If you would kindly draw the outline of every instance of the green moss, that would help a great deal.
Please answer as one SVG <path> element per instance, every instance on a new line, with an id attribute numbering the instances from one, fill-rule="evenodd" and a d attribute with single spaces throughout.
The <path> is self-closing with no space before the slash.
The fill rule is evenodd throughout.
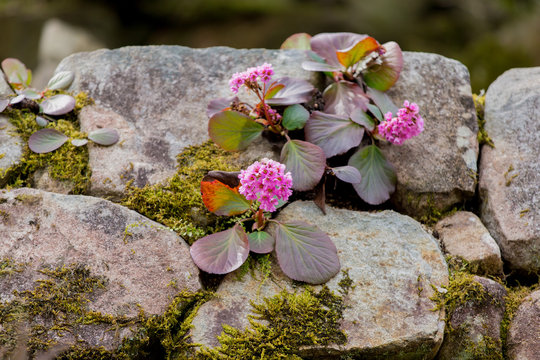
<path id="1" fill-rule="evenodd" d="M 89 184 L 91 173 L 88 163 L 88 150 L 86 146 L 78 147 L 73 146 L 70 141 L 67 142 L 55 151 L 43 154 L 34 153 L 26 145 L 30 136 L 36 131 L 40 129 L 35 120 L 36 115 L 26 109 L 9 109 L 3 112 L 9 117 L 9 121 L 15 126 L 17 135 L 21 137 L 24 144 L 23 156 L 19 164 L 4 171 L 11 175 L 6 187 L 28 187 L 32 185 L 32 175 L 39 169 L 47 169 L 51 178 L 73 183 L 72 194 L 85 194 Z M 70 139 L 87 137 L 84 133 L 80 132 L 80 125 L 78 119 L 78 114 L 83 107 L 93 102 L 84 92 L 75 96 L 76 102 L 75 111 L 54 122 L 50 122 L 46 127 L 56 129 L 68 136 Z M 55 90 L 54 94 L 59 93 Z"/>
<path id="2" fill-rule="evenodd" d="M 22 272 L 24 268 L 24 264 L 20 264 L 13 261 L 11 258 L 6 257 L 1 259 L 0 260 L 0 276 L 4 276 L 11 275 L 13 274 Z"/>
<path id="3" fill-rule="evenodd" d="M 483 91 L 478 95 L 473 93 L 473 98 L 476 110 L 477 116 L 478 127 L 479 129 L 477 137 L 479 144 L 481 145 L 485 144 L 493 148 L 494 144 L 492 140 L 485 129 L 485 120 L 484 116 L 485 100 L 485 95 Z"/>
<path id="4" fill-rule="evenodd" d="M 167 226 L 174 230 L 191 244 L 200 237 L 226 229 L 234 224 L 238 217 L 217 217 L 208 212 L 202 201 L 200 190 L 200 183 L 203 177 L 211 170 L 231 171 L 238 171 L 242 166 L 236 166 L 238 155 L 224 151 L 210 141 L 201 145 L 188 147 L 182 153 L 177 156 L 177 172 L 166 183 L 139 188 L 131 186 L 127 186 L 127 196 L 123 199 L 122 204 L 144 215 L 149 218 Z M 244 217 L 251 216 L 247 212 Z"/>

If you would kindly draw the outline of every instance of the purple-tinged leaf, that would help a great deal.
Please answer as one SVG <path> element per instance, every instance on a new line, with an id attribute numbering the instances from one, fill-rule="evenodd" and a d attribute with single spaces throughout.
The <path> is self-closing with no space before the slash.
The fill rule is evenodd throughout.
<path id="1" fill-rule="evenodd" d="M 288 130 L 293 130 L 302 129 L 306 123 L 310 116 L 309 111 L 302 106 L 303 105 L 295 104 L 286 108 L 283 114 L 282 125 Z"/>
<path id="2" fill-rule="evenodd" d="M 276 83 L 270 87 L 267 91 L 264 97 L 264 99 L 269 99 L 275 97 L 276 94 L 286 86 L 284 84 L 280 84 Z"/>
<path id="3" fill-rule="evenodd" d="M 305 70 L 310 71 L 331 72 L 338 71 L 342 70 L 341 67 L 324 63 L 313 61 L 304 61 L 302 64 L 302 68 Z"/>
<path id="4" fill-rule="evenodd" d="M 95 143 L 105 146 L 109 146 L 115 144 L 119 139 L 119 134 L 117 130 L 113 129 L 106 128 L 102 128 L 90 132 L 88 135 L 88 139 L 92 140 Z"/>
<path id="5" fill-rule="evenodd" d="M 237 111 L 222 111 L 212 116 L 209 121 L 208 130 L 210 138 L 219 146 L 228 151 L 237 151 L 242 150 L 248 147 L 250 143 L 254 141 L 262 132 L 264 130 L 264 126 L 254 121 L 249 117 Z"/>
<path id="6" fill-rule="evenodd" d="M 378 205 L 388 200 L 395 189 L 397 179 L 393 168 L 388 162 L 380 150 L 376 145 L 369 145 L 357 151 L 349 160 L 348 164 L 358 169 L 362 177 L 361 183 L 352 185 L 356 191 L 364 201 L 372 205 Z"/>
<path id="7" fill-rule="evenodd" d="M 306 140 L 311 143 L 321 147 L 328 158 L 345 152 L 354 147 L 358 146 L 361 142 L 364 132 L 364 128 L 346 117 L 314 111 L 305 126 L 305 132 Z"/>
<path id="8" fill-rule="evenodd" d="M 264 231 L 254 231 L 248 235 L 249 242 L 249 246 L 251 251 L 256 253 L 263 254 L 268 253 L 274 250 L 275 239 L 268 233 Z"/>
<path id="9" fill-rule="evenodd" d="M 36 116 L 36 123 L 41 127 L 46 127 L 44 126 L 48 125 L 49 121 L 43 117 L 39 116 Z"/>
<path id="10" fill-rule="evenodd" d="M 71 71 L 63 71 L 56 73 L 49 81 L 46 87 L 52 90 L 57 90 L 66 89 L 70 86 L 74 79 L 74 73 Z"/>
<path id="11" fill-rule="evenodd" d="M 332 170 L 335 176 L 339 179 L 345 182 L 356 184 L 360 183 L 362 179 L 362 177 L 358 169 L 352 166 L 342 166 L 340 167 L 332 168 Z"/>
<path id="12" fill-rule="evenodd" d="M 381 57 L 382 61 L 382 65 L 375 65 L 367 69 L 363 74 L 363 79 L 368 86 L 381 91 L 385 91 L 392 87 L 398 79 L 403 67 L 403 57 L 402 52 L 398 44 L 394 42 L 389 42 L 382 45 L 385 51 L 385 52 Z"/>
<path id="13" fill-rule="evenodd" d="M 88 142 L 88 140 L 86 139 L 72 139 L 71 142 L 72 145 L 76 147 L 78 147 L 86 145 Z"/>
<path id="14" fill-rule="evenodd" d="M 212 100 L 209 104 L 208 104 L 206 113 L 209 118 L 218 113 L 226 110 L 230 110 L 230 108 L 231 104 L 238 101 L 238 97 L 234 96 L 233 97 L 227 98 L 220 98 Z"/>
<path id="15" fill-rule="evenodd" d="M 46 129 L 42 129 L 35 132 L 31 135 L 28 141 L 28 145 L 31 150 L 36 153 L 45 153 L 50 152 L 55 150 L 64 144 L 68 140 L 67 136 L 55 129 L 48 128 Z"/>
<path id="16" fill-rule="evenodd" d="M 20 60 L 13 58 L 7 58 L 1 62 L 1 67 L 4 72 L 9 83 L 16 89 L 22 89 L 29 85 L 29 72 L 24 64 Z"/>
<path id="17" fill-rule="evenodd" d="M 72 111 L 75 107 L 76 101 L 72 96 L 61 94 L 50 97 L 41 103 L 41 108 L 42 106 L 43 113 L 54 116 L 67 114 Z"/>
<path id="18" fill-rule="evenodd" d="M 22 94 L 20 94 L 10 99 L 10 105 L 14 105 L 19 103 L 23 101 L 26 97 L 26 95 Z"/>
<path id="19" fill-rule="evenodd" d="M 373 131 L 375 127 L 375 122 L 370 116 L 366 114 L 366 112 L 359 108 L 358 108 L 354 110 L 353 110 L 350 116 L 350 119 L 354 122 L 360 125 L 361 125 L 369 131 Z M 369 104 L 368 107 L 369 109 Z"/>
<path id="20" fill-rule="evenodd" d="M 23 90 L 19 93 L 25 95 L 26 98 L 33 100 L 41 99 L 42 95 L 34 89 L 28 88 L 27 88 Z"/>
<path id="21" fill-rule="evenodd" d="M 311 40 L 311 47 L 314 52 L 325 60 L 328 64 L 342 68 L 343 68 L 337 57 L 337 52 L 349 49 L 369 36 L 366 35 L 344 32 L 338 33 L 323 33 L 313 36 Z"/>
<path id="22" fill-rule="evenodd" d="M 346 49 L 336 51 L 337 58 L 341 65 L 343 65 L 346 69 L 357 63 L 364 57 L 371 52 L 377 50 L 381 45 L 373 38 L 367 35 L 367 37 Z"/>
<path id="23" fill-rule="evenodd" d="M 369 98 L 357 84 L 346 81 L 340 81 L 334 83 L 327 87 L 323 93 L 323 98 L 325 102 L 325 112 L 342 116 L 349 117 L 353 110 L 360 108 L 365 111 L 369 102 Z"/>
<path id="24" fill-rule="evenodd" d="M 312 225 L 298 221 L 285 223 L 276 223 L 275 229 L 276 249 L 277 258 L 281 268 L 286 275 L 294 280 L 301 281 L 313 284 L 321 284 L 326 282 L 336 275 L 340 269 L 340 264 L 336 247 L 328 235 Z"/>
<path id="25" fill-rule="evenodd" d="M 307 50 L 311 50 L 311 46 L 310 43 L 311 39 L 311 35 L 304 33 L 297 33 L 288 37 L 281 45 L 280 49 L 290 49 Z"/>
<path id="26" fill-rule="evenodd" d="M 233 188 L 239 186 L 240 182 L 239 175 L 240 171 L 231 172 L 225 171 L 221 171 L 211 170 L 204 176 L 202 181 L 208 181 L 217 180 L 228 186 Z"/>
<path id="27" fill-rule="evenodd" d="M 398 111 L 398 108 L 387 94 L 378 90 L 368 87 L 367 90 L 367 94 L 372 100 L 381 112 L 383 117 L 388 111 L 395 115 Z M 384 117 L 383 120 L 380 120 L 381 122 L 384 121 Z M 371 107 L 370 110 L 371 112 Z"/>
<path id="28" fill-rule="evenodd" d="M 4 111 L 10 103 L 10 99 L 0 99 L 0 113 Z"/>
<path id="29" fill-rule="evenodd" d="M 384 121 L 384 117 L 381 111 L 378 106 L 372 104 L 368 104 L 368 109 L 371 113 L 379 122 L 383 122 Z M 369 87 L 368 89 L 368 94 L 369 92 Z"/>
<path id="30" fill-rule="evenodd" d="M 220 216 L 232 216 L 244 213 L 250 208 L 250 202 L 244 196 L 239 193 L 239 186 L 231 187 L 219 181 L 206 176 L 201 182 L 201 191 L 203 202 L 208 210 Z"/>
<path id="31" fill-rule="evenodd" d="M 326 174 L 321 181 L 315 188 L 314 193 L 315 191 L 315 196 L 314 200 L 313 200 L 316 206 L 321 210 L 324 215 L 326 215 L 325 200 L 326 202 L 326 195 L 325 191 L 326 187 L 326 178 L 327 180 Z"/>
<path id="32" fill-rule="evenodd" d="M 277 84 L 283 84 L 284 88 L 280 89 L 272 98 L 266 99 L 266 103 L 270 105 L 290 105 L 303 103 L 308 102 L 311 98 L 312 94 L 315 89 L 312 84 L 305 80 L 300 79 L 296 79 L 285 77 L 277 80 Z"/>
<path id="33" fill-rule="evenodd" d="M 227 230 L 206 236 L 198 240 L 191 246 L 190 251 L 192 257 L 196 265 L 202 270 L 209 273 L 218 274 L 225 274 L 235 270 L 243 264 L 247 258 L 249 253 L 249 244 L 247 235 L 241 226 L 237 224 L 235 226 Z"/>
<path id="34" fill-rule="evenodd" d="M 308 142 L 299 140 L 290 140 L 283 146 L 281 154 L 281 162 L 285 164 L 287 171 L 290 171 L 293 181 L 293 190 L 304 191 L 314 188 L 320 180 L 324 172 L 326 164 L 324 151 L 318 146 Z"/>

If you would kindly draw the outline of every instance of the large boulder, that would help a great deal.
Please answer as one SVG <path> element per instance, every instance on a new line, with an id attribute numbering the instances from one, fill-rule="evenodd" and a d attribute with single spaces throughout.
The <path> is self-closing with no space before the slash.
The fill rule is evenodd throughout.
<path id="1" fill-rule="evenodd" d="M 342 269 L 348 272 L 352 285 L 349 291 L 343 298 L 345 305 L 340 327 L 348 337 L 344 345 L 314 346 L 298 350 L 301 357 L 334 358 L 347 354 L 369 358 L 433 358 L 441 343 L 444 329 L 444 312 L 434 311 L 435 303 L 430 299 L 434 292 L 432 286 L 438 288 L 448 282 L 448 270 L 442 254 L 435 239 L 423 230 L 420 224 L 409 217 L 390 211 L 375 213 L 358 212 L 328 207 L 326 216 L 311 202 L 297 201 L 288 206 L 277 216 L 279 221 L 298 220 L 315 224 L 329 235 L 337 247 Z M 236 273 L 229 274 L 218 288 L 216 298 L 204 304 L 193 321 L 192 340 L 210 347 L 218 345 L 217 336 L 222 332 L 222 323 L 242 329 L 248 326 L 249 302 L 263 303 L 263 299 L 278 294 L 282 289 L 291 292 L 302 291 L 274 265 L 271 278 L 261 283 L 261 277 L 247 275 L 239 281 Z M 339 282 L 344 279 L 341 273 L 325 284 L 337 294 L 340 290 Z"/>
<path id="2" fill-rule="evenodd" d="M 11 173 L 10 169 L 18 164 L 22 158 L 23 148 L 22 139 L 16 133 L 16 128 L 11 124 L 6 116 L 0 114 L 0 187 L 4 186 L 7 179 Z M 0 74 L 0 98 L 2 98 L 13 94 L 14 93 L 2 74 Z"/>
<path id="3" fill-rule="evenodd" d="M 476 183 L 478 148 L 477 134 L 478 128 L 474 103 L 472 97 L 469 74 L 467 68 L 459 62 L 439 55 L 426 53 L 404 52 L 404 67 L 399 79 L 388 92 L 397 106 L 402 106 L 404 99 L 419 104 L 421 114 L 425 121 L 425 130 L 418 136 L 407 141 L 401 146 L 387 144 L 383 146 L 383 152 L 394 166 L 397 174 L 397 188 L 391 199 L 401 211 L 414 216 L 420 216 L 435 210 L 444 210 L 474 195 Z"/>
<path id="4" fill-rule="evenodd" d="M 507 342 L 508 352 L 508 358 L 512 360 L 530 360 L 537 359 L 540 352 L 540 290 L 536 290 L 524 299 L 522 303 L 519 307 L 510 325 L 509 329 Z"/>
<path id="5" fill-rule="evenodd" d="M 84 132 L 101 127 L 112 127 L 119 130 L 121 138 L 120 144 L 106 148 L 90 145 L 90 164 L 92 171 L 90 193 L 97 195 L 121 196 L 128 181 L 133 180 L 136 186 L 157 183 L 171 176 L 175 170 L 175 156 L 188 146 L 200 144 L 208 139 L 206 106 L 212 99 L 232 96 L 228 83 L 233 73 L 267 62 L 272 64 L 277 77 L 286 76 L 307 79 L 316 79 L 315 74 L 302 70 L 300 64 L 305 58 L 304 52 L 291 50 L 287 51 L 257 49 L 249 50 L 239 50 L 223 47 L 196 49 L 178 46 L 148 46 L 144 47 L 127 47 L 114 50 L 103 50 L 72 55 L 61 62 L 56 71 L 71 70 L 77 74 L 70 91 L 86 91 L 95 101 L 96 105 L 84 108 L 80 116 L 81 127 Z M 268 145 L 260 151 L 255 151 L 253 157 L 272 156 L 272 148 Z"/>
<path id="6" fill-rule="evenodd" d="M 12 343 L 17 327 L 12 322 L 27 317 L 31 344 L 56 344 L 102 347 L 109 350 L 116 348 L 126 336 L 132 335 L 137 328 L 137 318 L 143 312 L 147 315 L 160 315 L 165 311 L 179 290 L 194 292 L 201 290 L 197 268 L 191 260 L 187 244 L 173 232 L 135 212 L 106 200 L 83 196 L 62 195 L 33 189 L 19 189 L 11 191 L 3 191 L 0 195 L 0 306 L 3 320 L 0 326 L 0 353 Z"/>
<path id="7" fill-rule="evenodd" d="M 512 269 L 523 272 L 539 272 L 540 266 L 540 183 L 540 67 L 525 69 L 512 69 L 500 76 L 488 89 L 485 100 L 485 128 L 493 141 L 495 147 L 483 146 L 481 159 L 479 188 L 481 200 L 481 218 L 500 248 L 504 259 Z"/>

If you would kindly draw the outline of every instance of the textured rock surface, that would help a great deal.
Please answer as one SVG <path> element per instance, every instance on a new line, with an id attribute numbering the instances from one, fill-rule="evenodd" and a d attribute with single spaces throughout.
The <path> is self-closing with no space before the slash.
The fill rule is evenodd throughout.
<path id="1" fill-rule="evenodd" d="M 0 186 L 3 186 L 9 173 L 8 169 L 13 166 L 19 163 L 22 156 L 23 147 L 21 138 L 15 134 L 15 127 L 9 123 L 8 118 L 5 116 L 0 114 Z M 0 73 L 0 97 L 1 97 L 13 94 L 12 90 L 5 80 L 3 75 Z"/>
<path id="2" fill-rule="evenodd" d="M 342 269 L 348 270 L 354 286 L 345 299 L 347 307 L 344 312 L 342 327 L 348 337 L 348 342 L 343 346 L 303 349 L 305 355 L 333 358 L 339 354 L 351 353 L 364 356 L 410 356 L 414 358 L 433 358 L 441 342 L 444 328 L 443 313 L 431 311 L 435 305 L 429 298 L 434 294 L 431 285 L 440 286 L 447 283 L 448 277 L 446 264 L 434 238 L 421 229 L 420 224 L 408 217 L 389 211 L 377 213 L 362 213 L 328 207 L 326 217 L 312 202 L 295 202 L 282 211 L 278 218 L 280 221 L 299 220 L 312 223 L 328 233 L 337 247 Z M 241 328 L 247 325 L 246 317 L 250 313 L 249 300 L 262 303 L 262 298 L 274 295 L 282 289 L 293 290 L 293 283 L 281 273 L 279 269 L 274 268 L 275 282 L 268 280 L 260 287 L 260 281 L 247 275 L 242 281 L 236 280 L 235 273 L 228 275 L 217 291 L 218 298 L 203 305 L 194 320 L 193 341 L 211 346 L 217 345 L 216 337 L 222 331 L 221 324 L 227 324 Z M 327 282 L 328 287 L 338 293 L 339 275 Z"/>
<path id="3" fill-rule="evenodd" d="M 425 121 L 425 129 L 422 134 L 405 142 L 402 146 L 384 145 L 384 153 L 396 169 L 398 183 L 392 201 L 404 212 L 415 216 L 428 212 L 430 208 L 445 209 L 473 195 L 476 183 L 478 148 L 477 135 L 478 129 L 474 104 L 472 98 L 468 69 L 459 62 L 435 54 L 406 52 L 404 58 L 404 68 L 397 83 L 388 91 L 397 106 L 401 106 L 405 99 L 419 104 L 421 114 Z"/>
<path id="4" fill-rule="evenodd" d="M 19 189 L 0 193 L 0 261 L 9 258 L 12 263 L 23 264 L 23 271 L 7 277 L 0 277 L 0 301 L 12 301 L 15 297 L 14 291 L 32 290 L 40 279 L 49 279 L 40 269 L 74 265 L 88 267 L 91 276 L 103 277 L 106 282 L 105 288 L 94 293 L 87 310 L 118 316 L 136 317 L 141 309 L 147 314 L 162 314 L 178 290 L 198 291 L 201 287 L 198 278 L 198 270 L 191 260 L 188 247 L 181 238 L 161 226 L 130 210 L 105 200 L 89 197 L 57 194 L 31 189 Z M 78 341 L 95 346 L 103 346 L 110 349 L 118 345 L 122 337 L 129 334 L 129 327 L 122 330 L 119 335 L 109 330 L 110 324 L 92 325 L 77 325 L 61 335 L 52 331 L 47 334 L 50 338 L 59 338 L 62 343 L 73 344 Z M 44 320 L 37 316 L 33 320 L 33 325 Z M 174 281 L 177 289 L 168 285 Z"/>
<path id="5" fill-rule="evenodd" d="M 501 284 L 489 279 L 475 276 L 474 280 L 481 284 L 485 292 L 485 298 L 480 301 L 471 300 L 456 308 L 450 318 L 450 323 L 451 329 L 445 335 L 444 341 L 437 358 L 439 360 L 468 359 L 484 359 L 502 353 L 502 344 L 500 340 L 500 328 L 505 309 L 505 302 L 506 290 Z"/>
<path id="6" fill-rule="evenodd" d="M 507 342 L 509 359 L 516 360 L 529 360 L 538 359 L 540 352 L 540 290 L 537 290 L 524 299 L 510 325 Z"/>
<path id="7" fill-rule="evenodd" d="M 514 269 L 533 272 L 540 271 L 540 89 L 540 67 L 535 68 L 509 70 L 499 77 L 487 90 L 485 102 L 485 127 L 496 148 L 483 147 L 480 168 L 480 180 L 479 187 L 481 199 L 481 215 L 483 222 L 499 245 L 504 260 Z"/>
<path id="8" fill-rule="evenodd" d="M 121 195 L 127 181 L 133 179 L 135 185 L 154 184 L 170 176 L 174 172 L 176 155 L 188 146 L 202 143 L 208 139 L 206 108 L 209 101 L 216 98 L 233 96 L 227 83 L 233 73 L 264 62 L 272 63 L 277 77 L 286 76 L 309 79 L 316 75 L 302 70 L 300 65 L 305 56 L 302 51 L 256 50 L 239 50 L 223 47 L 196 49 L 177 46 L 149 46 L 145 47 L 129 47 L 113 50 L 101 50 L 89 53 L 75 54 L 63 60 L 56 71 L 71 70 L 78 74 L 70 90 L 85 91 L 96 101 L 96 106 L 85 108 L 80 117 L 82 130 L 89 131 L 101 126 L 117 127 L 121 135 L 121 144 L 110 147 L 90 146 L 90 164 L 92 168 L 92 183 L 90 193 L 100 195 Z M 271 147 L 267 146 L 261 153 L 254 153 L 254 157 L 258 158 L 271 152 Z"/>
<path id="9" fill-rule="evenodd" d="M 436 224 L 435 229 L 439 236 L 439 240 L 445 253 L 449 255 L 461 258 L 467 261 L 470 265 L 470 271 L 480 275 L 491 275 L 498 276 L 503 274 L 503 264 L 501 258 L 500 250 L 497 244 L 488 231 L 477 216 L 470 212 L 460 211 L 443 219 Z"/>

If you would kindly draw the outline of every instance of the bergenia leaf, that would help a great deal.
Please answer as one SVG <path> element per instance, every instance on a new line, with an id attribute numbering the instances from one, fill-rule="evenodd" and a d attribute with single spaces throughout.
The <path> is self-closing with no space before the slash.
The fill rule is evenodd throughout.
<path id="1" fill-rule="evenodd" d="M 101 128 L 88 133 L 88 139 L 92 140 L 95 143 L 105 146 L 109 146 L 115 144 L 119 139 L 119 134 L 117 130 L 113 129 L 105 128 Z"/>
<path id="2" fill-rule="evenodd" d="M 88 142 L 88 140 L 86 139 L 72 139 L 71 142 L 73 146 L 78 147 L 86 145 Z"/>
<path id="3" fill-rule="evenodd" d="M 63 94 L 59 94 L 51 97 L 45 100 L 41 104 L 42 110 L 45 114 L 54 116 L 59 115 L 63 115 L 68 113 L 72 111 L 75 107 L 76 102 L 74 98 L 71 96 Z"/>
<path id="4" fill-rule="evenodd" d="M 398 79 L 403 67 L 403 57 L 402 52 L 398 44 L 394 42 L 389 42 L 382 45 L 385 51 L 385 52 L 381 57 L 382 61 L 382 65 L 375 65 L 367 69 L 363 74 L 363 79 L 368 86 L 381 91 L 385 91 L 392 87 Z"/>
<path id="5" fill-rule="evenodd" d="M 239 100 L 238 97 L 234 96 L 233 97 L 227 98 L 220 98 L 213 100 L 208 104 L 206 113 L 209 118 L 218 113 L 226 110 L 230 110 L 230 107 L 233 102 L 237 102 Z"/>
<path id="6" fill-rule="evenodd" d="M 209 121 L 208 128 L 209 136 L 214 142 L 227 151 L 237 151 L 242 150 L 248 147 L 250 143 L 254 141 L 262 132 L 264 130 L 264 126 L 254 121 L 249 117 L 239 112 L 233 111 L 222 111 L 212 116 Z"/>
<path id="7" fill-rule="evenodd" d="M 36 123 L 41 127 L 46 127 L 44 126 L 48 125 L 49 121 L 43 117 L 39 116 L 36 116 Z"/>
<path id="8" fill-rule="evenodd" d="M 1 64 L 2 69 L 5 74 L 8 81 L 15 89 L 21 89 L 27 87 L 29 82 L 28 79 L 29 73 L 24 64 L 20 60 L 13 58 L 6 58 Z"/>
<path id="9" fill-rule="evenodd" d="M 275 83 L 277 84 L 272 85 L 267 91 L 264 98 L 267 99 L 269 99 L 273 97 L 281 90 L 286 86 L 283 84 L 279 84 Z"/>
<path id="10" fill-rule="evenodd" d="M 241 226 L 237 224 L 235 226 L 227 230 L 206 236 L 196 241 L 190 248 L 190 252 L 194 262 L 200 269 L 206 272 L 216 274 L 225 274 L 235 270 L 243 264 L 249 255 L 249 244 L 247 235 Z"/>
<path id="11" fill-rule="evenodd" d="M 387 94 L 381 91 L 368 87 L 367 90 L 367 94 L 372 100 L 378 108 L 383 116 L 390 111 L 393 115 L 397 114 L 398 108 Z M 369 110 L 373 113 L 372 109 Z M 380 120 L 381 122 L 384 120 Z"/>
<path id="12" fill-rule="evenodd" d="M 220 216 L 230 216 L 242 214 L 250 208 L 250 202 L 242 195 L 238 191 L 238 187 L 233 188 L 217 180 L 208 178 L 201 181 L 201 191 L 203 202 L 208 209 L 210 211 Z"/>
<path id="13" fill-rule="evenodd" d="M 393 168 L 386 159 L 379 148 L 375 145 L 369 145 L 357 151 L 349 160 L 348 164 L 358 169 L 362 177 L 361 183 L 352 185 L 356 191 L 364 201 L 372 205 L 378 205 L 388 200 L 395 189 L 396 181 L 396 175 Z"/>
<path id="14" fill-rule="evenodd" d="M 282 125 L 288 130 L 293 130 L 302 129 L 306 123 L 306 122 L 310 116 L 309 111 L 302 106 L 303 105 L 295 104 L 286 108 L 283 114 Z"/>
<path id="15" fill-rule="evenodd" d="M 373 131 L 375 127 L 375 122 L 366 112 L 359 108 L 358 108 L 354 110 L 353 110 L 350 116 L 350 119 L 356 123 L 363 126 L 365 128 L 369 131 Z M 368 107 L 369 109 L 369 104 Z"/>
<path id="16" fill-rule="evenodd" d="M 23 101 L 26 97 L 26 95 L 22 94 L 20 94 L 10 99 L 10 105 L 14 105 L 19 103 Z"/>
<path id="17" fill-rule="evenodd" d="M 357 63 L 364 57 L 371 52 L 377 50 L 381 45 L 373 38 L 367 35 L 367 37 L 346 49 L 336 51 L 337 58 L 341 65 L 347 68 Z"/>
<path id="18" fill-rule="evenodd" d="M 340 154 L 344 153 L 350 149 L 359 145 L 362 139 L 364 132 L 364 128 L 346 117 L 315 111 L 310 117 L 305 127 L 305 135 L 307 141 L 321 147 L 328 158 Z"/>
<path id="19" fill-rule="evenodd" d="M 280 49 L 290 49 L 307 50 L 311 50 L 311 46 L 310 43 L 311 39 L 311 35 L 304 33 L 297 33 L 288 37 L 281 45 Z"/>
<path id="20" fill-rule="evenodd" d="M 312 84 L 305 80 L 300 79 L 296 79 L 285 77 L 277 80 L 277 84 L 283 84 L 284 88 L 281 89 L 271 98 L 266 99 L 266 103 L 270 105 L 290 105 L 303 103 L 308 102 L 311 98 L 312 94 L 315 89 Z"/>
<path id="21" fill-rule="evenodd" d="M 263 254 L 268 253 L 274 250 L 275 239 L 268 233 L 264 231 L 254 231 L 248 235 L 249 242 L 249 246 L 251 251 L 256 253 Z"/>
<path id="22" fill-rule="evenodd" d="M 212 170 L 207 173 L 203 179 L 203 181 L 217 180 L 233 188 L 239 186 L 240 182 L 239 175 L 240 171 L 231 172 L 227 171 L 220 171 Z"/>
<path id="23" fill-rule="evenodd" d="M 311 40 L 311 47 L 314 52 L 325 60 L 330 65 L 342 68 L 342 66 L 337 57 L 337 52 L 349 49 L 369 36 L 366 35 L 344 32 L 338 33 L 323 33 L 313 36 Z"/>
<path id="24" fill-rule="evenodd" d="M 382 112 L 381 111 L 378 106 L 372 104 L 368 104 L 368 109 L 371 113 L 379 122 L 383 122 L 384 121 L 384 117 Z M 371 88 L 368 88 L 368 92 L 369 94 L 369 89 Z"/>
<path id="25" fill-rule="evenodd" d="M 25 95 L 26 98 L 34 100 L 40 99 L 42 97 L 40 93 L 35 90 L 36 89 L 27 88 L 20 92 L 21 94 Z"/>
<path id="26" fill-rule="evenodd" d="M 286 275 L 295 280 L 315 284 L 321 284 L 326 282 L 336 275 L 340 269 L 340 264 L 336 247 L 328 235 L 312 225 L 298 221 L 285 223 L 276 223 L 275 232 L 276 246 L 275 244 L 277 258 L 281 268 Z"/>
<path id="27" fill-rule="evenodd" d="M 352 166 L 343 166 L 339 167 L 331 168 L 336 177 L 341 180 L 348 183 L 357 184 L 361 182 L 362 177 L 358 169 Z"/>
<path id="28" fill-rule="evenodd" d="M 10 99 L 0 99 L 0 113 L 4 111 L 10 103 Z"/>
<path id="29" fill-rule="evenodd" d="M 56 73 L 49 81 L 46 87 L 52 90 L 57 90 L 66 89 L 70 86 L 74 79 L 74 73 L 71 71 L 63 71 Z"/>
<path id="30" fill-rule="evenodd" d="M 68 140 L 67 136 L 57 130 L 50 128 L 42 129 L 35 132 L 31 135 L 28 141 L 28 145 L 31 150 L 36 153 L 45 153 L 50 152 L 55 150 L 64 144 Z"/>
<path id="31" fill-rule="evenodd" d="M 326 158 L 322 149 L 318 146 L 308 142 L 300 140 L 290 140 L 283 146 L 281 154 L 281 162 L 285 164 L 287 171 L 290 171 L 293 181 L 293 189 L 300 191 L 305 191 L 314 188 L 320 180 L 324 172 L 326 164 Z"/>
<path id="32" fill-rule="evenodd" d="M 364 110 L 366 110 L 369 99 L 360 87 L 354 83 L 346 81 L 340 81 L 334 83 L 327 87 L 323 93 L 323 98 L 325 102 L 325 112 L 328 113 L 349 117 L 353 110 L 357 108 Z"/>
<path id="33" fill-rule="evenodd" d="M 310 71 L 331 72 L 337 71 L 341 70 L 341 67 L 324 63 L 313 61 L 304 61 L 302 64 L 302 68 L 305 70 Z"/>

